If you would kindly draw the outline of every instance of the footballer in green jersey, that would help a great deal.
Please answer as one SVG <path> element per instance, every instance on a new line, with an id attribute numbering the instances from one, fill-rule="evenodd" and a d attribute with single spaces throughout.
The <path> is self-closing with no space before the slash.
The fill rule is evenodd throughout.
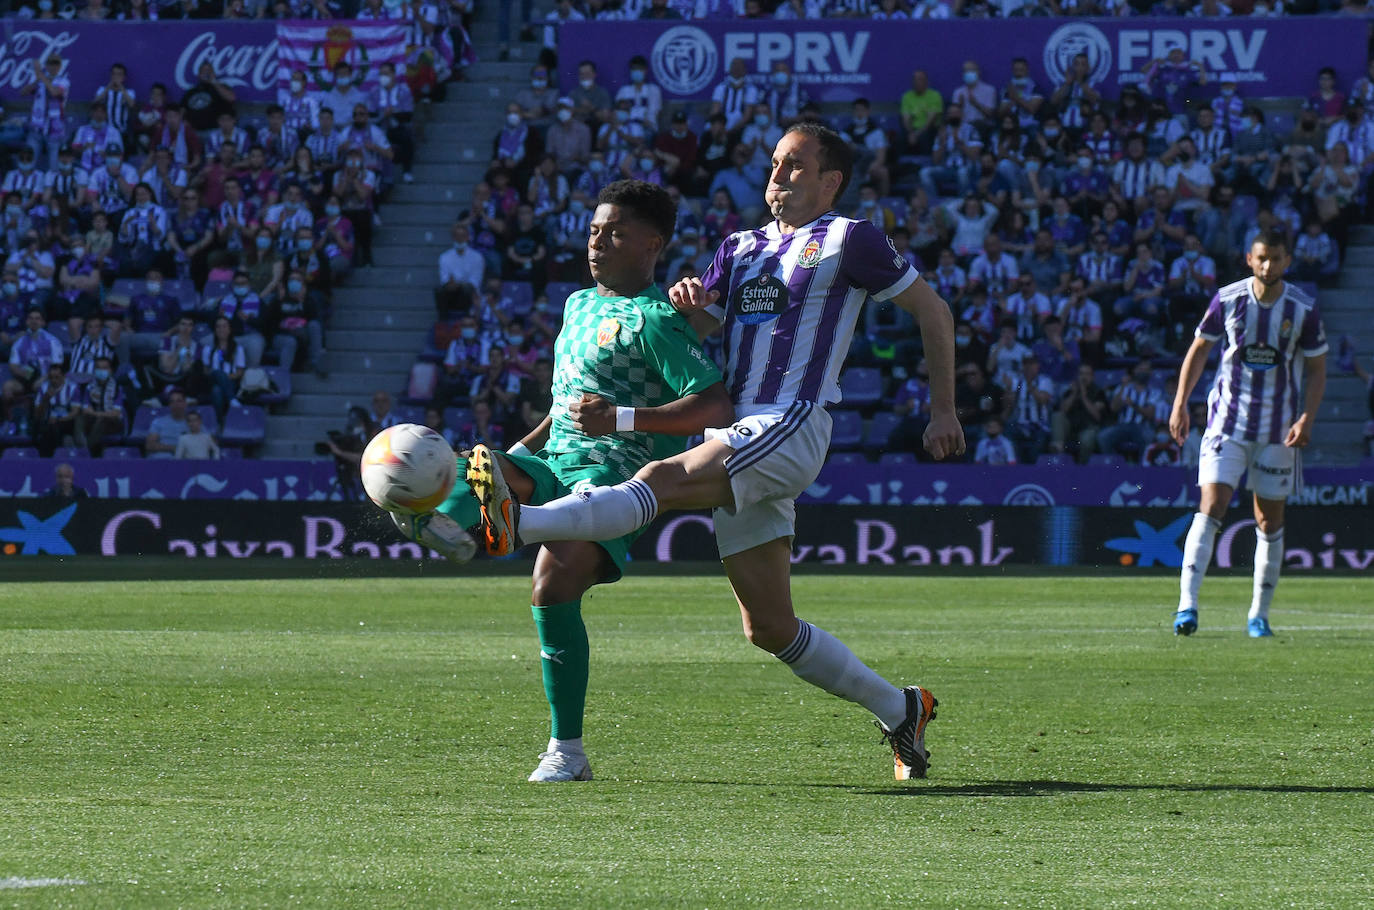
<path id="1" fill-rule="evenodd" d="M 684 451 L 686 439 L 708 427 L 729 426 L 735 414 L 717 366 L 703 353 L 695 331 L 654 282 L 655 263 L 676 228 L 676 206 L 661 186 L 625 179 L 604 187 L 589 226 L 588 263 L 597 285 L 569 296 L 555 348 L 551 411 L 544 421 L 507 453 L 494 453 L 483 446 L 460 454 L 459 484 L 436 514 L 397 522 L 418 541 L 460 560 L 474 550 L 468 529 L 480 525 L 478 501 L 462 479 L 467 458 L 493 460 L 519 502 L 538 505 L 582 489 L 627 481 L 646 464 Z M 633 534 L 612 540 L 543 543 L 535 559 L 531 604 L 540 641 L 545 692 L 551 708 L 551 738 L 530 781 L 588 780 L 592 774 L 581 741 L 590 649 L 580 611 L 582 595 L 595 584 L 619 580 Z"/>

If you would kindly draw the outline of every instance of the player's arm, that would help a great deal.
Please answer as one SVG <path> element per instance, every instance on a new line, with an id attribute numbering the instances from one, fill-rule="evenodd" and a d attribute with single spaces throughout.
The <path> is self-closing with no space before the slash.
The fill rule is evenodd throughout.
<path id="1" fill-rule="evenodd" d="M 1193 390 L 1200 378 L 1215 342 L 1199 335 L 1194 340 L 1188 350 L 1181 368 L 1176 392 L 1169 421 L 1169 427 L 1172 438 L 1181 446 L 1186 440 L 1190 429 L 1190 419 L 1188 409 L 1188 402 Z"/>
<path id="2" fill-rule="evenodd" d="M 526 451 L 518 454 L 530 454 L 541 451 L 548 442 L 552 424 L 552 414 L 546 414 L 543 420 L 523 438 L 507 449 L 508 452 L 517 453 L 516 445 L 521 447 Z"/>
<path id="3" fill-rule="evenodd" d="M 1305 358 L 1304 379 L 1304 406 L 1302 412 L 1288 432 L 1285 439 L 1285 446 L 1299 448 L 1305 447 L 1309 443 L 1312 425 L 1324 394 L 1326 382 L 1326 353 Z"/>
<path id="4" fill-rule="evenodd" d="M 734 408 L 717 367 L 702 351 L 683 318 L 678 313 L 667 316 L 651 313 L 637 339 L 649 367 L 678 398 L 661 406 L 636 408 L 620 407 L 600 396 L 588 395 L 568 407 L 575 427 L 589 435 L 634 431 L 679 436 L 692 436 L 710 427 L 726 426 L 734 421 Z"/>
<path id="5" fill-rule="evenodd" d="M 957 418 L 954 400 L 954 331 L 953 316 L 949 306 L 925 280 L 919 277 L 891 299 L 894 304 L 913 315 L 919 324 L 929 374 L 931 419 L 924 435 L 925 448 L 937 459 L 963 454 L 965 450 L 964 434 Z"/>
<path id="6" fill-rule="evenodd" d="M 685 437 L 703 432 L 706 428 L 727 426 L 734 421 L 734 408 L 723 382 L 718 382 L 708 388 L 660 406 L 649 408 L 623 408 L 600 396 L 584 393 L 582 400 L 569 404 L 569 414 L 575 428 L 589 436 L 601 436 L 616 432 L 634 431 Z"/>

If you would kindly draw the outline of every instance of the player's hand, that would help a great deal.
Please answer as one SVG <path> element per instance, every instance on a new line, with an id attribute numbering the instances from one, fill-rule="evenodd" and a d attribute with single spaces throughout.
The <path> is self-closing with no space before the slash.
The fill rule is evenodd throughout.
<path id="1" fill-rule="evenodd" d="M 1181 446 L 1186 442 L 1190 429 L 1190 416 L 1186 405 L 1181 406 L 1176 403 L 1172 408 L 1169 420 L 1169 429 L 1170 435 L 1175 442 Z"/>
<path id="2" fill-rule="evenodd" d="M 571 402 L 567 408 L 573 425 L 577 430 L 589 436 L 601 436 L 615 432 L 616 408 L 611 401 L 600 396 L 584 392 L 580 400 Z"/>
<path id="3" fill-rule="evenodd" d="M 1305 415 L 1300 417 L 1290 428 L 1285 439 L 1285 446 L 1292 448 L 1303 448 L 1307 446 L 1310 440 L 1311 420 Z"/>
<path id="4" fill-rule="evenodd" d="M 966 450 L 965 437 L 961 426 L 954 413 L 933 414 L 923 436 L 923 447 L 937 460 L 952 457 L 962 456 Z"/>
<path id="5" fill-rule="evenodd" d="M 714 290 L 707 292 L 699 277 L 683 278 L 670 287 L 668 293 L 670 301 L 678 311 L 687 314 L 696 311 L 713 304 L 719 299 L 720 293 Z"/>

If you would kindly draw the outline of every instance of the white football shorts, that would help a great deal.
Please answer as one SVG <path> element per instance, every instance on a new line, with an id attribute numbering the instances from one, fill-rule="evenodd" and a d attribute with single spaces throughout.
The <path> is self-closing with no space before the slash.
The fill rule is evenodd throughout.
<path id="1" fill-rule="evenodd" d="M 1248 441 L 1218 434 L 1208 434 L 1201 441 L 1198 485 L 1223 484 L 1238 489 L 1242 475 L 1248 473 L 1247 488 L 1263 499 L 1286 500 L 1295 490 L 1300 482 L 1298 475 L 1299 467 L 1296 449 L 1263 441 Z"/>
<path id="2" fill-rule="evenodd" d="M 813 483 L 820 471 L 829 448 L 832 420 L 825 408 L 813 402 L 801 401 L 741 417 L 729 427 L 706 429 L 705 438 L 719 440 L 735 450 L 725 462 L 735 501 L 734 509 L 716 508 L 712 514 L 719 552 L 722 559 L 782 537 L 792 538 L 795 530 L 795 499 Z"/>

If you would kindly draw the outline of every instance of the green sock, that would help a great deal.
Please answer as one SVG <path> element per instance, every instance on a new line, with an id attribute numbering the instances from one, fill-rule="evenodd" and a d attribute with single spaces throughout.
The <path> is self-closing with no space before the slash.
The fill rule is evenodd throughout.
<path id="1" fill-rule="evenodd" d="M 531 607 L 541 646 L 541 659 L 544 689 L 551 709 L 552 737 L 558 739 L 575 739 L 581 737 L 589 670 L 589 648 L 587 634 L 580 612 L 580 600 L 555 605 Z"/>

